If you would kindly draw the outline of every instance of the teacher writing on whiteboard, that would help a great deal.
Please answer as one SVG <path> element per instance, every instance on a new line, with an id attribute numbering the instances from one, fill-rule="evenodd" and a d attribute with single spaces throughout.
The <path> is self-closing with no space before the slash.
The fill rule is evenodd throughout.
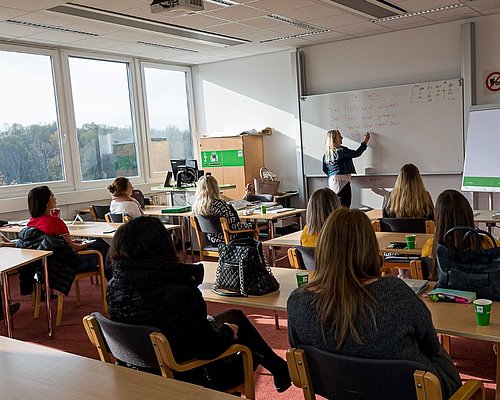
<path id="1" fill-rule="evenodd" d="M 325 147 L 325 153 L 323 157 L 323 172 L 328 175 L 328 187 L 338 195 L 341 205 L 345 206 L 349 208 L 351 204 L 352 193 L 351 190 L 351 174 L 356 174 L 356 172 L 352 159 L 361 156 L 366 149 L 371 136 L 368 131 L 365 135 L 364 140 L 356 150 L 350 149 L 342 145 L 342 136 L 339 130 L 331 130 L 327 132 Z"/>

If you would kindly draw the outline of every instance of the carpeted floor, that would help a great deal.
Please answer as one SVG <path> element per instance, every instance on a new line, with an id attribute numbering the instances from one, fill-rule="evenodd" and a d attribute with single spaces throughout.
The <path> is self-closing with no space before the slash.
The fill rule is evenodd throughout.
<path id="1" fill-rule="evenodd" d="M 20 297 L 18 290 L 17 278 L 11 277 L 11 287 L 13 301 L 21 302 L 21 308 L 14 318 L 15 323 L 14 338 L 40 344 L 88 357 L 98 359 L 97 351 L 92 347 L 85 333 L 81 321 L 84 316 L 94 311 L 102 311 L 102 303 L 98 286 L 90 284 L 88 280 L 81 283 L 81 294 L 82 302 L 80 306 L 76 305 L 73 291 L 65 300 L 62 326 L 55 328 L 55 340 L 49 340 L 47 336 L 47 325 L 45 317 L 45 311 L 42 307 L 40 319 L 36 320 L 32 319 L 32 308 L 30 298 L 26 296 Z M 487 387 L 487 399 L 494 399 L 494 383 L 496 367 L 496 358 L 493 352 L 491 343 L 467 339 L 451 338 L 452 356 L 464 380 L 472 378 L 484 381 Z M 274 329 L 274 317 L 271 311 L 249 308 L 244 308 L 244 312 L 249 316 L 263 336 L 279 355 L 284 356 L 288 346 L 286 327 L 286 317 L 285 313 L 280 313 L 280 325 L 283 329 L 278 330 Z M 260 367 L 256 375 L 256 389 L 257 399 L 274 400 L 272 399 L 289 400 L 302 398 L 300 389 L 293 387 L 281 395 L 276 392 L 270 374 Z M 209 313 L 216 313 L 230 307 L 213 303 L 209 305 Z M 5 335 L 5 327 L 1 323 L 0 334 Z M 55 302 L 53 301 L 53 309 L 55 313 Z"/>

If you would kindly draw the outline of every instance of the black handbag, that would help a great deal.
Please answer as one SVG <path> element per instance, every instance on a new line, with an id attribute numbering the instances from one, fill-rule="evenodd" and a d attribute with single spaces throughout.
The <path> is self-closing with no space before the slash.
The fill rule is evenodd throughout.
<path id="1" fill-rule="evenodd" d="M 439 241 L 436 250 L 436 260 L 438 275 L 438 280 L 437 287 L 476 292 L 477 298 L 484 298 L 492 300 L 500 300 L 500 247 L 496 247 L 496 241 L 488 232 L 470 227 L 462 226 L 458 226 L 447 231 L 444 237 L 444 241 Z M 451 243 L 453 234 L 460 231 L 464 232 L 463 242 L 465 250 L 460 250 L 454 247 Z M 481 249 L 481 243 L 484 236 L 489 237 L 494 247 L 487 249 Z M 474 242 L 478 246 L 470 246 Z"/>
<path id="2" fill-rule="evenodd" d="M 225 296 L 235 296 L 262 295 L 273 292 L 279 289 L 279 284 L 272 273 L 262 249 L 262 243 L 252 238 L 233 239 L 229 244 L 222 243 L 218 245 L 219 259 L 216 274 L 216 280 L 212 290 L 217 294 Z"/>

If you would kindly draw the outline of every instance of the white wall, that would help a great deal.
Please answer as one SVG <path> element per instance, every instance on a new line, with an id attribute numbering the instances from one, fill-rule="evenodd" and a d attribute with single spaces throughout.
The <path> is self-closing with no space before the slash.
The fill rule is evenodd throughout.
<path id="1" fill-rule="evenodd" d="M 317 94 L 455 78 L 461 77 L 461 57 L 460 24 L 473 21 L 476 29 L 477 97 L 478 104 L 489 104 L 500 103 L 500 95 L 483 95 L 482 70 L 500 68 L 500 52 L 492 50 L 497 47 L 496 38 L 500 37 L 500 15 L 492 15 L 474 19 L 388 33 L 375 36 L 313 46 L 304 48 L 306 95 Z M 297 187 L 296 164 L 292 156 L 296 147 L 296 103 L 291 58 L 288 52 L 265 55 L 204 65 L 195 68 L 193 72 L 197 128 L 198 132 L 204 134 L 215 134 L 219 132 L 238 132 L 253 128 L 259 130 L 266 126 L 274 127 L 274 136 L 265 139 L 265 161 L 267 166 L 279 174 L 283 183 L 282 189 L 292 189 Z M 383 193 L 393 185 L 395 176 L 374 176 L 370 177 L 355 177 L 353 182 L 354 192 L 353 206 L 381 207 Z M 450 188 L 460 189 L 461 175 L 424 175 L 424 181 L 434 200 L 442 190 Z M 326 185 L 326 179 L 314 179 L 307 182 L 310 190 Z M 477 208 L 487 208 L 487 194 L 479 194 Z M 500 196 L 494 205 L 500 208 Z M 433 143 L 422 143 L 424 147 Z"/>
<path id="2" fill-rule="evenodd" d="M 230 133 L 236 135 L 246 130 L 255 129 L 259 131 L 266 127 L 272 127 L 273 135 L 264 137 L 264 161 L 267 168 L 278 174 L 281 182 L 280 190 L 288 190 L 297 189 L 296 138 L 297 138 L 296 99 L 290 51 L 276 53 L 202 65 L 193 68 L 193 84 L 195 97 L 196 129 L 199 135 L 216 135 L 222 133 Z"/>

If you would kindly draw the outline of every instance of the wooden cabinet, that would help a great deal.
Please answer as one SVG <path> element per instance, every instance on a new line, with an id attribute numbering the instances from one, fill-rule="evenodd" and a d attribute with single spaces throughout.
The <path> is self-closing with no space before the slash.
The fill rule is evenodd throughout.
<path id="1" fill-rule="evenodd" d="M 205 137 L 200 139 L 200 163 L 205 172 L 210 172 L 217 180 L 219 184 L 235 184 L 237 188 L 224 191 L 224 195 L 232 199 L 242 199 L 245 192 L 245 187 L 247 183 L 253 183 L 254 178 L 258 178 L 260 168 L 264 165 L 263 154 L 263 141 L 261 135 L 242 135 L 244 136 L 224 137 Z"/>

